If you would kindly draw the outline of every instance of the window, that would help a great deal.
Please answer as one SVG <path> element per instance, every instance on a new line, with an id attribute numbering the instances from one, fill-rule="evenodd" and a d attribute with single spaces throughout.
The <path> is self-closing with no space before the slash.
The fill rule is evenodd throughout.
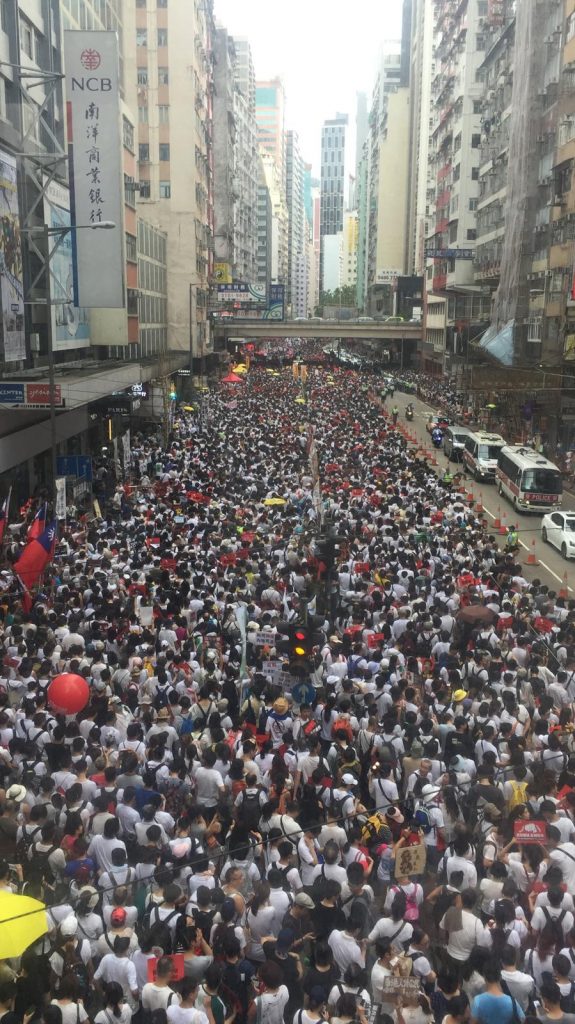
<path id="1" fill-rule="evenodd" d="M 127 311 L 128 315 L 137 315 L 138 311 L 138 290 L 129 288 L 127 290 Z"/>
<path id="2" fill-rule="evenodd" d="M 167 0 L 157 0 L 157 8 L 167 8 L 168 4 Z"/>
<path id="3" fill-rule="evenodd" d="M 20 19 L 20 41 L 21 51 L 27 55 L 30 59 L 34 59 L 34 29 L 31 23 L 21 16 Z"/>
<path id="4" fill-rule="evenodd" d="M 160 181 L 159 186 L 159 190 L 160 198 L 171 198 L 171 185 L 169 181 Z"/>
<path id="5" fill-rule="evenodd" d="M 158 67 L 158 84 L 161 86 L 167 86 L 169 83 L 169 69 L 166 67 Z"/>
<path id="6" fill-rule="evenodd" d="M 485 50 L 486 46 L 485 36 L 481 35 L 476 35 L 476 48 L 477 52 L 481 52 Z"/>
<path id="7" fill-rule="evenodd" d="M 473 211 L 477 210 L 478 200 L 477 198 L 472 198 L 470 199 L 469 200 L 469 211 Z"/>
<path id="8" fill-rule="evenodd" d="M 140 199 L 150 199 L 150 183 L 143 180 L 140 184 Z"/>
<path id="9" fill-rule="evenodd" d="M 158 47 L 163 47 L 167 46 L 168 40 L 168 33 L 166 28 L 159 28 L 157 31 L 157 43 Z"/>
<path id="10" fill-rule="evenodd" d="M 471 177 L 473 181 L 477 181 L 479 178 L 479 167 L 473 167 L 472 170 Z"/>
<path id="11" fill-rule="evenodd" d="M 138 107 L 138 119 L 139 123 L 148 123 L 148 105 Z"/>
<path id="12" fill-rule="evenodd" d="M 123 144 L 130 152 L 134 152 L 134 127 L 130 121 L 123 115 L 122 123 L 123 121 Z"/>
<path id="13" fill-rule="evenodd" d="M 147 47 L 147 30 L 144 28 L 137 28 L 136 33 L 136 42 L 138 47 Z"/>
<path id="14" fill-rule="evenodd" d="M 474 100 L 473 103 L 473 113 L 476 114 L 481 114 L 482 112 L 482 101 Z"/>
<path id="15" fill-rule="evenodd" d="M 159 123 L 169 123 L 169 105 L 165 104 L 159 104 L 158 107 L 158 113 Z"/>
<path id="16" fill-rule="evenodd" d="M 147 68 L 138 68 L 137 77 L 137 82 L 138 86 L 142 86 L 146 87 L 148 84 L 148 72 Z"/>
<path id="17" fill-rule="evenodd" d="M 159 143 L 159 157 L 160 161 L 170 161 L 170 145 L 166 143 Z"/>
<path id="18" fill-rule="evenodd" d="M 139 162 L 149 162 L 149 144 L 139 143 Z"/>
<path id="19" fill-rule="evenodd" d="M 137 237 L 129 233 L 126 233 L 125 237 L 126 245 L 126 256 L 129 261 L 133 262 L 137 262 Z"/>
<path id="20" fill-rule="evenodd" d="M 479 18 L 487 17 L 488 13 L 489 3 L 488 5 L 488 0 L 478 0 L 477 7 L 477 14 Z"/>
<path id="21" fill-rule="evenodd" d="M 475 241 L 476 239 L 476 229 L 468 229 L 466 235 L 467 241 Z"/>
<path id="22" fill-rule="evenodd" d="M 570 14 L 567 20 L 566 27 L 566 42 L 570 41 L 575 35 L 575 12 Z"/>
<path id="23" fill-rule="evenodd" d="M 476 148 L 475 149 L 480 147 L 481 139 L 481 135 L 479 134 L 472 134 L 471 141 L 472 148 Z"/>
<path id="24" fill-rule="evenodd" d="M 146 0 L 136 0 L 136 7 L 139 8 L 145 8 L 146 6 Z"/>

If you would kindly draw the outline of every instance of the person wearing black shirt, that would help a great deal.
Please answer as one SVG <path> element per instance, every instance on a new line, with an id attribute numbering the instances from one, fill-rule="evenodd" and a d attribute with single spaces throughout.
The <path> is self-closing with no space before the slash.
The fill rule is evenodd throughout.
<path id="1" fill-rule="evenodd" d="M 344 929 L 346 922 L 346 918 L 342 909 L 337 905 L 341 892 L 341 886 L 336 880 L 327 878 L 324 883 L 322 889 L 323 897 L 311 913 L 312 928 L 317 939 L 327 939 L 333 929 Z"/>
<path id="2" fill-rule="evenodd" d="M 334 963 L 332 950 L 327 941 L 321 940 L 314 945 L 313 958 L 314 962 L 308 968 L 305 973 L 302 987 L 307 998 L 314 988 L 321 988 L 324 993 L 324 999 L 326 1003 L 333 986 L 340 978 L 340 972 L 338 966 Z"/>

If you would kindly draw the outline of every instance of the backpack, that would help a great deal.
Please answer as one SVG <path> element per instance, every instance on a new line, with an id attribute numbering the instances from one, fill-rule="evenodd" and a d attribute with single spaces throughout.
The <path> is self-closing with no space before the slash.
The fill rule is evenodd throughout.
<path id="1" fill-rule="evenodd" d="M 432 822 L 429 812 L 433 806 L 434 807 L 438 806 L 433 804 L 434 805 L 422 806 L 417 807 L 414 813 L 413 822 L 418 828 L 422 829 L 424 835 L 428 835 L 435 830 L 435 826 Z"/>
<path id="2" fill-rule="evenodd" d="M 243 797 L 238 810 L 239 818 L 242 825 L 246 827 L 249 831 L 258 831 L 261 814 L 260 792 L 259 788 L 256 793 L 249 794 L 243 789 Z"/>
<path id="3" fill-rule="evenodd" d="M 417 895 L 417 886 L 414 882 L 412 885 L 411 892 L 407 893 L 403 887 L 399 886 L 392 886 L 391 892 L 397 893 L 404 893 L 406 900 L 406 910 L 404 914 L 404 920 L 410 922 L 415 922 L 419 920 L 420 912 L 416 897 Z"/>
<path id="4" fill-rule="evenodd" d="M 575 1013 L 575 982 L 572 981 L 569 993 L 566 995 L 562 995 L 560 1001 L 560 1007 L 563 1013 Z"/>
<path id="5" fill-rule="evenodd" d="M 383 763 L 390 764 L 394 769 L 397 765 L 397 752 L 391 741 L 387 740 L 383 740 L 382 745 L 378 753 L 378 760 Z"/>
<path id="6" fill-rule="evenodd" d="M 349 907 L 350 913 L 350 918 L 353 913 L 354 922 L 358 922 L 361 928 L 359 938 L 363 939 L 367 937 L 375 923 L 372 903 L 364 893 L 356 895 L 351 895 L 343 902 L 342 907 Z"/>
<path id="7" fill-rule="evenodd" d="M 392 841 L 391 831 L 388 826 L 384 813 L 376 811 L 369 816 L 362 824 L 361 829 L 361 842 L 366 846 L 371 847 L 381 842 L 388 843 Z"/>
<path id="8" fill-rule="evenodd" d="M 39 851 L 36 844 L 31 844 L 28 853 L 27 861 L 23 863 L 23 868 L 25 873 L 26 881 L 41 885 L 45 883 L 50 885 L 54 883 L 55 879 L 49 863 L 49 857 L 59 848 L 55 845 L 51 846 L 48 851 Z"/>
<path id="9" fill-rule="evenodd" d="M 526 781 L 519 782 L 513 779 L 509 780 L 512 792 L 507 802 L 507 810 L 510 811 L 516 807 L 527 803 L 527 789 L 528 785 Z"/>
<path id="10" fill-rule="evenodd" d="M 29 852 L 34 843 L 36 838 L 41 831 L 42 826 L 38 826 L 30 832 L 27 832 L 24 825 L 22 835 L 16 844 L 15 853 L 15 861 L 23 866 L 24 870 L 29 862 Z"/>
<path id="11" fill-rule="evenodd" d="M 562 910 L 560 914 L 556 917 L 552 917 L 547 907 L 543 907 L 542 909 L 544 917 L 545 917 L 546 925 L 552 932 L 554 936 L 557 949 L 561 949 L 564 942 L 564 936 L 562 926 L 563 919 L 565 918 L 566 910 Z"/>
<path id="12" fill-rule="evenodd" d="M 146 936 L 150 938 L 153 946 L 159 946 L 163 951 L 163 955 L 171 955 L 173 951 L 173 941 L 172 932 L 169 926 L 170 921 L 175 917 L 181 915 L 181 909 L 175 908 L 165 919 L 160 919 L 159 914 L 159 907 L 162 905 L 154 903 L 146 912 L 144 916 L 143 926 Z M 155 911 L 155 921 L 153 917 Z"/>
<path id="13" fill-rule="evenodd" d="M 344 818 L 343 809 L 350 797 L 354 803 L 355 808 L 355 797 L 348 791 L 345 792 L 344 796 L 337 798 L 334 796 L 332 791 L 331 807 L 335 818 L 339 821 Z"/>
<path id="14" fill-rule="evenodd" d="M 60 952 L 63 962 L 62 978 L 71 976 L 75 979 L 78 990 L 78 997 L 86 1000 L 90 994 L 90 982 L 87 968 L 81 957 L 80 951 L 82 942 L 78 942 L 72 954 L 73 958 L 69 958 L 62 948 L 56 948 L 55 952 Z"/>

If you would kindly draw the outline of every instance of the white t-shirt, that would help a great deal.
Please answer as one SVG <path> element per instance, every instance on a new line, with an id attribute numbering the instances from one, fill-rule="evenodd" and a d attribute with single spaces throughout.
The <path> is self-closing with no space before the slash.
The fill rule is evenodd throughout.
<path id="1" fill-rule="evenodd" d="M 257 1009 L 257 1014 L 256 1018 L 259 1024 L 283 1024 L 284 1018 L 284 1010 L 289 1000 L 289 995 L 288 988 L 282 984 L 276 992 L 265 992 L 256 997 L 255 1001 Z"/>
<path id="2" fill-rule="evenodd" d="M 59 1007 L 62 1015 L 62 1024 L 83 1024 L 84 1021 L 88 1020 L 88 1016 L 82 1004 L 75 1002 L 61 1003 L 56 999 L 52 999 L 51 1004 Z M 117 1022 L 117 1024 L 129 1024 L 129 1020 L 127 1021 Z"/>
<path id="3" fill-rule="evenodd" d="M 413 934 L 413 926 L 408 922 L 398 922 L 394 921 L 390 918 L 381 918 L 376 924 L 369 934 L 368 938 L 371 943 L 379 939 L 390 939 L 392 943 L 393 948 L 399 952 L 403 951 L 404 943 L 409 942 Z"/>
<path id="4" fill-rule="evenodd" d="M 196 795 L 197 803 L 212 807 L 216 805 L 218 801 L 220 793 L 220 788 L 223 788 L 224 784 L 222 776 L 216 769 L 201 766 L 195 771 Z"/>
<path id="5" fill-rule="evenodd" d="M 536 907 L 532 916 L 531 925 L 532 929 L 537 932 L 542 931 L 545 926 L 552 921 L 561 918 L 560 925 L 564 938 L 571 930 L 575 922 L 575 919 L 571 911 L 559 908 L 548 907 Z"/>
<path id="6" fill-rule="evenodd" d="M 454 959 L 463 962 L 467 961 L 471 952 L 476 945 L 489 946 L 489 938 L 486 934 L 486 930 L 479 919 L 473 914 L 466 910 L 459 911 L 454 906 L 446 912 L 440 923 L 440 927 L 448 933 L 447 953 Z M 459 913 L 461 913 L 461 929 L 455 930 L 453 926 Z"/>
<path id="7" fill-rule="evenodd" d="M 568 891 L 575 892 L 575 844 L 571 842 L 567 842 L 550 851 L 550 860 L 559 866 L 562 872 L 563 880 Z"/>
<path id="8" fill-rule="evenodd" d="M 141 994 L 141 999 L 142 1007 L 146 1010 L 153 1011 L 159 1009 L 167 1009 L 173 1005 L 179 1005 L 180 996 L 168 986 L 159 986 L 152 982 L 148 982 L 143 988 Z"/>
<path id="9" fill-rule="evenodd" d="M 131 998 L 130 993 L 137 990 L 137 980 L 135 967 L 131 960 L 124 957 L 118 957 L 113 953 L 104 955 L 94 975 L 95 980 L 103 980 L 105 983 L 116 982 L 122 986 L 126 998 Z"/>
<path id="10" fill-rule="evenodd" d="M 167 1019 L 170 1024 L 210 1024 L 207 1015 L 203 1012 L 192 1007 L 184 1008 L 173 1003 L 167 1008 Z"/>
<path id="11" fill-rule="evenodd" d="M 120 1007 L 120 1016 L 116 1017 L 111 1009 L 107 1009 L 101 1010 L 94 1019 L 95 1024 L 130 1024 L 132 1016 L 132 1011 L 130 1007 L 127 1003 L 123 1003 Z M 66 1022 L 63 1018 L 63 1024 L 75 1024 L 75 1020 Z"/>
<path id="12" fill-rule="evenodd" d="M 334 929 L 329 936 L 328 942 L 333 952 L 334 958 L 341 971 L 342 975 L 351 963 L 356 963 L 361 967 L 365 967 L 365 955 L 355 938 L 340 930 Z"/>

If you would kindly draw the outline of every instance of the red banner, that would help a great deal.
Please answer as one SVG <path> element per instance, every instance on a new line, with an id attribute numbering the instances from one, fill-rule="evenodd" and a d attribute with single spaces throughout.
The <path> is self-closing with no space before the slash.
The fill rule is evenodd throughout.
<path id="1" fill-rule="evenodd" d="M 547 827 L 545 821 L 534 821 L 519 819 L 514 822 L 514 838 L 516 842 L 526 844 L 532 843 L 541 844 L 545 844 L 547 837 Z"/>

